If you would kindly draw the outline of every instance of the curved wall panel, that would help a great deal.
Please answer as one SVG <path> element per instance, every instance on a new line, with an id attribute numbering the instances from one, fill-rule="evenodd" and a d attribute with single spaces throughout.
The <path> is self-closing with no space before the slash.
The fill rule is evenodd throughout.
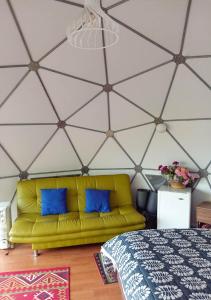
<path id="1" fill-rule="evenodd" d="M 0 0 L 0 36 L 1 40 L 0 57 L 0 201 L 11 200 L 15 192 L 15 181 L 19 178 L 26 178 L 81 173 L 85 175 L 117 173 L 127 172 L 131 177 L 132 187 L 135 195 L 136 188 L 150 188 L 146 179 L 146 174 L 157 173 L 158 164 L 170 164 L 174 159 L 200 173 L 200 180 L 196 183 L 193 193 L 193 205 L 204 200 L 211 201 L 211 98 L 210 74 L 211 50 L 210 18 L 211 4 L 210 0 L 180 0 L 176 1 L 160 0 L 103 0 L 102 4 L 106 13 L 120 24 L 120 42 L 115 46 L 106 50 L 92 51 L 75 50 L 68 45 L 65 36 L 66 26 L 72 22 L 82 10 L 83 0 L 64 1 L 60 0 Z M 156 130 L 156 125 L 163 122 L 167 123 L 167 132 L 159 134 Z"/>

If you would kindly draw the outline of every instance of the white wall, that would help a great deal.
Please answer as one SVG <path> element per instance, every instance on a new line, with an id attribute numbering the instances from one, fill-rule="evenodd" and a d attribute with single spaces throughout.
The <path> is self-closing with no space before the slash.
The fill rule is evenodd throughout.
<path id="1" fill-rule="evenodd" d="M 1 0 L 0 5 L 0 37 L 2 42 L 0 51 L 0 201 L 10 201 L 15 193 L 15 185 L 19 175 L 33 177 L 58 175 L 84 172 L 84 166 L 88 166 L 90 174 L 129 173 L 131 177 L 133 192 L 138 188 L 149 188 L 144 175 L 156 172 L 158 164 L 169 164 L 175 159 L 202 175 L 193 193 L 193 209 L 198 202 L 206 200 L 211 201 L 211 142 L 210 138 L 211 126 L 211 94 L 210 89 L 211 67 L 211 32 L 211 1 L 187 0 L 172 1 L 164 0 L 131 0 L 117 6 L 117 0 L 103 1 L 104 6 L 109 5 L 108 13 L 120 24 L 120 40 L 117 45 L 103 51 L 90 51 L 73 49 L 65 40 L 65 29 L 81 11 L 81 1 L 75 1 L 76 5 L 69 5 L 58 1 L 46 0 L 11 0 L 9 7 L 6 0 Z M 166 122 L 168 131 L 160 135 L 155 129 L 158 122 Z M 39 60 L 39 65 L 32 63 Z M 17 28 L 15 21 L 19 24 Z"/>

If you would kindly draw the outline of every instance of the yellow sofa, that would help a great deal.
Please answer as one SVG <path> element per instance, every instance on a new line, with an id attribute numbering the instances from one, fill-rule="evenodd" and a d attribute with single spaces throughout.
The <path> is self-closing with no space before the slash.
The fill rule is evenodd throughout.
<path id="1" fill-rule="evenodd" d="M 49 178 L 34 179 L 23 181 L 19 181 L 17 185 L 18 216 L 14 223 L 10 232 L 10 242 L 15 243 L 31 243 L 34 250 L 84 244 L 104 242 L 116 235 L 128 231 L 142 229 L 145 227 L 145 218 L 135 210 L 132 204 L 132 199 L 130 186 L 129 175 L 119 175 L 90 176 L 80 177 L 71 177 Z M 41 208 L 40 189 L 45 189 L 48 188 L 68 188 L 67 199 L 68 213 L 59 215 L 41 216 Z M 107 213 L 85 213 L 85 188 L 104 189 L 111 190 L 110 198 L 111 212 Z"/>

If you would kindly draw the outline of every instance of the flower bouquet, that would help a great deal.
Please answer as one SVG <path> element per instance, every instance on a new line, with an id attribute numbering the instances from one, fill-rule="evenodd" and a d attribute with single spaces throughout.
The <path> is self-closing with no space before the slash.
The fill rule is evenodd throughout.
<path id="1" fill-rule="evenodd" d="M 181 166 L 180 165 L 178 161 L 174 161 L 172 164 L 172 165 L 167 166 L 165 165 L 161 165 L 157 168 L 161 171 L 161 173 L 166 179 L 171 186 L 175 188 L 180 188 L 191 187 L 195 181 L 195 180 L 199 178 L 199 175 L 196 173 L 191 172 L 188 168 Z"/>

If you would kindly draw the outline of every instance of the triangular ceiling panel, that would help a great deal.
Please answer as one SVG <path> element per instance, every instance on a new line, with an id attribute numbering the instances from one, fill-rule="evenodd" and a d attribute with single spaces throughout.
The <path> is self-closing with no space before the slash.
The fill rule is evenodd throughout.
<path id="1" fill-rule="evenodd" d="M 82 5 L 84 4 L 84 0 L 67 0 L 67 2 L 79 4 L 83 4 Z"/>
<path id="2" fill-rule="evenodd" d="M 102 0 L 102 5 L 105 7 L 107 7 L 114 4 L 119 2 L 121 0 Z M 67 2 L 79 4 L 83 4 L 82 5 L 84 4 L 84 0 L 67 0 Z"/>
<path id="3" fill-rule="evenodd" d="M 44 172 L 42 171 L 48 172 L 52 172 L 69 170 L 80 169 L 81 165 L 79 160 L 74 151 L 66 135 L 63 130 L 59 130 L 46 147 L 40 155 L 32 165 L 29 170 L 29 172 L 35 173 Z"/>
<path id="4" fill-rule="evenodd" d="M 30 179 L 37 178 L 37 177 L 41 178 L 58 177 L 69 176 L 69 175 L 73 176 L 77 175 L 81 175 L 81 171 L 79 170 L 71 171 L 67 170 L 69 171 L 62 171 L 64 172 L 60 171 L 56 172 L 38 173 L 30 173 L 28 177 Z"/>
<path id="5" fill-rule="evenodd" d="M 71 25 L 74 19 L 77 18 L 81 11 L 81 8 L 74 6 L 66 5 L 65 3 L 49 0 L 35 0 L 20 0 L 18 1 L 14 0 L 10 1 L 14 7 L 19 22 L 31 52 L 34 60 L 37 60 L 62 40 L 66 35 L 66 31 L 67 27 Z"/>
<path id="6" fill-rule="evenodd" d="M 110 6 L 120 2 L 120 0 L 102 0 L 102 4 L 104 8 L 105 6 L 106 8 Z"/>
<path id="7" fill-rule="evenodd" d="M 204 178 L 202 178 L 198 184 L 195 190 L 193 191 L 192 196 L 194 201 L 192 202 L 196 205 L 203 201 L 210 201 L 210 193 L 211 191 L 208 183 L 206 179 Z"/>
<path id="8" fill-rule="evenodd" d="M 18 179 L 17 177 L 15 178 L 1 179 L 0 182 L 0 199 L 1 199 L 0 203 L 3 202 L 11 201 L 14 195 L 16 188 L 16 184 Z"/>
<path id="9" fill-rule="evenodd" d="M 66 129 L 75 147 L 81 158 L 84 165 L 87 165 L 91 159 L 105 139 L 105 134 L 97 132 L 70 127 L 67 126 Z M 83 150 L 86 149 L 85 151 Z"/>
<path id="10" fill-rule="evenodd" d="M 88 104 L 72 117 L 68 119 L 67 123 L 72 125 L 81 126 L 87 128 L 98 130 L 107 131 L 108 129 L 108 113 L 107 100 L 107 96 L 104 92 L 95 99 Z"/>
<path id="11" fill-rule="evenodd" d="M 137 30 L 148 37 L 166 47 L 175 53 L 179 53 L 180 45 L 185 19 L 188 0 L 173 1 L 159 0 L 161 1 L 153 0 L 134 0 L 132 1 L 127 1 L 123 4 L 109 11 L 110 14 L 120 20 L 127 24 L 131 27 Z"/>
<path id="12" fill-rule="evenodd" d="M 107 51 L 108 65 L 109 79 L 110 83 L 114 83 L 126 78 L 137 73 L 159 64 L 163 62 L 167 61 L 173 57 L 157 47 L 151 43 L 140 37 L 136 34 L 125 28 L 126 27 L 121 26 L 120 31 L 120 38 L 118 43 L 112 47 L 108 48 Z"/>
<path id="13" fill-rule="evenodd" d="M 210 117 L 211 105 L 211 97 L 210 90 L 189 70 L 184 66 L 180 65 L 177 71 L 175 79 L 173 83 L 164 112 L 163 117 L 165 119 L 174 119 L 197 118 Z"/>
<path id="14" fill-rule="evenodd" d="M 17 164 L 24 171 L 29 165 L 53 133 L 57 126 L 46 126 L 48 125 L 42 126 L 29 126 L 25 125 L 23 126 L 0 126 L 0 139 L 2 144 L 6 149 Z"/>
<path id="15" fill-rule="evenodd" d="M 187 61 L 190 66 L 197 72 L 200 77 L 202 77 L 211 87 L 211 58 L 203 58 L 201 59 L 191 59 Z"/>
<path id="16" fill-rule="evenodd" d="M 28 64 L 29 62 L 29 58 L 25 49 L 19 33 L 16 26 L 11 13 L 8 6 L 7 1 L 3 0 L 1 0 L 0 3 L 0 29 L 1 27 L 0 34 L 1 45 L 0 48 L 0 65 L 15 64 Z"/>
<path id="17" fill-rule="evenodd" d="M 68 2 L 72 5 L 73 4 L 77 4 L 75 5 L 79 4 L 83 6 L 84 4 L 84 0 L 68 0 L 64 1 L 68 3 Z M 59 1 L 60 1 L 61 0 L 59 0 Z"/>
<path id="18" fill-rule="evenodd" d="M 22 67 L 18 68 L 12 68 L 4 69 L 6 68 L 0 69 L 0 79 L 1 77 L 0 84 L 0 92 L 1 90 L 0 97 L 0 105 L 9 94 L 14 88 L 22 77 L 26 74 L 27 70 L 27 68 Z"/>
<path id="19" fill-rule="evenodd" d="M 190 168 L 194 170 L 199 170 L 196 166 L 192 161 L 168 133 L 158 133 L 156 132 L 145 157 L 142 164 L 142 167 L 147 168 L 158 169 L 159 165 L 163 164 L 167 165 L 172 164 L 172 162 L 176 160 L 180 162 L 181 164 Z"/>
<path id="20" fill-rule="evenodd" d="M 132 101 L 157 117 L 159 116 L 168 90 L 175 66 L 174 62 L 169 64 L 165 65 L 154 70 L 141 75 L 126 81 L 115 86 L 114 89 L 130 99 Z"/>
<path id="21" fill-rule="evenodd" d="M 47 67 L 51 68 L 76 76 L 89 80 L 102 84 L 105 84 L 106 81 L 105 76 L 105 71 L 104 62 L 103 51 L 88 51 L 75 48 L 68 44 L 68 42 L 65 42 L 50 55 L 43 60 L 41 64 Z"/>
<path id="22" fill-rule="evenodd" d="M 7 101 L 0 110 L 0 123 L 41 123 L 56 122 L 58 121 L 49 101 L 35 73 L 30 73 Z"/>
<path id="23" fill-rule="evenodd" d="M 113 138 L 108 138 L 108 139 L 105 143 L 89 166 L 91 168 L 97 168 L 101 169 L 108 168 L 130 168 L 134 167 L 133 163 L 132 162 L 123 151 L 115 141 Z"/>
<path id="24" fill-rule="evenodd" d="M 103 7 L 107 7 L 114 4 L 119 2 L 121 0 L 102 0 L 102 3 Z M 84 0 L 66 0 L 69 2 L 73 3 L 82 4 L 82 5 L 84 4 Z"/>
<path id="25" fill-rule="evenodd" d="M 123 99 L 123 98 L 112 92 L 111 94 L 110 92 L 110 108 L 111 126 L 112 130 L 117 130 L 130 127 L 132 126 L 139 125 L 149 122 L 153 121 L 153 118 L 132 104 Z"/>
<path id="26" fill-rule="evenodd" d="M 131 180 L 133 179 L 131 178 L 133 178 L 135 174 L 135 170 L 133 169 L 118 169 L 116 170 L 89 170 L 89 175 L 106 175 L 115 174 L 113 175 L 118 174 L 128 174 Z"/>
<path id="27" fill-rule="evenodd" d="M 0 177 L 5 176 L 10 176 L 19 174 L 19 171 L 13 163 L 2 149 L 0 147 Z M 1 137 L 0 140 L 1 142 Z"/>
<path id="28" fill-rule="evenodd" d="M 185 40 L 184 49 L 184 55 L 196 55 L 211 54 L 211 45 L 210 41 L 211 33 L 211 20 L 210 16 L 211 6 L 211 0 L 194 0 L 192 2 L 189 20 L 188 23 L 187 32 Z"/>
<path id="29" fill-rule="evenodd" d="M 124 148 L 131 156 L 137 164 L 139 164 L 146 149 L 152 135 L 154 128 L 154 124 L 150 124 L 152 125 L 143 126 L 115 133 L 115 135 L 117 139 Z"/>
<path id="30" fill-rule="evenodd" d="M 94 85 L 83 81 L 77 80 L 67 76 L 59 75 L 55 73 L 43 70 L 38 71 L 44 81 L 45 85 L 58 112 L 61 119 L 63 120 L 66 118 L 82 106 L 89 100 L 99 92 L 102 88 L 97 85 Z"/>
<path id="31" fill-rule="evenodd" d="M 171 122 L 167 125 L 170 131 L 177 139 L 181 143 L 188 153 L 192 156 L 202 169 L 206 167 L 210 160 L 210 139 L 211 125 L 211 121 L 206 121 L 201 120 L 201 121 L 178 122 Z"/>

